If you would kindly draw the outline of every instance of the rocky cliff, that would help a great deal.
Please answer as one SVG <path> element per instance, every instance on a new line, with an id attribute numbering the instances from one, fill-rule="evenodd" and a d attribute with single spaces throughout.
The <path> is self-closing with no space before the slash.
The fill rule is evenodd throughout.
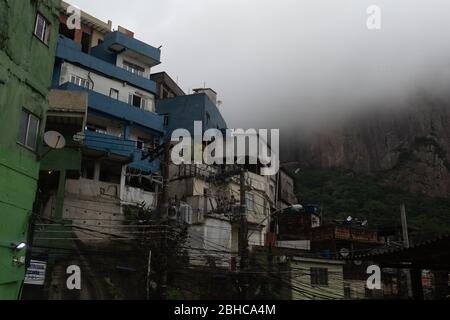
<path id="1" fill-rule="evenodd" d="M 295 154 L 291 154 L 289 161 L 300 159 L 303 165 L 309 167 L 327 169 L 347 169 L 358 173 L 376 175 L 383 183 L 416 193 L 422 193 L 432 197 L 450 197 L 450 98 L 438 98 L 427 95 L 420 95 L 401 106 L 383 107 L 372 107 L 369 112 L 360 113 L 352 117 L 345 122 L 335 126 L 316 130 L 300 142 Z"/>

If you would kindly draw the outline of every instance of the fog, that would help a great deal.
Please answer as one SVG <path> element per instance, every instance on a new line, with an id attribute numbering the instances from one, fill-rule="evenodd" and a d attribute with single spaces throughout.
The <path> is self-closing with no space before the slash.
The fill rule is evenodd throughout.
<path id="1" fill-rule="evenodd" d="M 162 45 L 162 64 L 153 71 L 167 71 L 187 93 L 194 88 L 206 86 L 215 89 L 223 103 L 220 108 L 230 127 L 259 127 L 272 128 L 305 127 L 346 117 L 358 111 L 379 106 L 393 108 L 419 89 L 447 90 L 450 86 L 450 0 L 254 0 L 130 0 L 126 1 L 96 0 L 71 0 L 73 4 L 105 21 L 111 19 L 115 27 L 119 24 L 134 31 L 137 38 L 158 47 Z M 367 7 L 374 4 L 381 8 L 381 30 L 368 30 L 366 23 L 368 18 Z"/>

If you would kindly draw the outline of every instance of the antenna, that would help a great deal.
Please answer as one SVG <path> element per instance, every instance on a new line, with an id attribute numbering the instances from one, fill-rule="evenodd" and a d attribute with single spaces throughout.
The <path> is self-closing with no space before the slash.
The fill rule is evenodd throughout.
<path id="1" fill-rule="evenodd" d="M 347 258 L 350 254 L 350 250 L 346 248 L 342 248 L 340 251 L 340 255 L 344 258 Z"/>

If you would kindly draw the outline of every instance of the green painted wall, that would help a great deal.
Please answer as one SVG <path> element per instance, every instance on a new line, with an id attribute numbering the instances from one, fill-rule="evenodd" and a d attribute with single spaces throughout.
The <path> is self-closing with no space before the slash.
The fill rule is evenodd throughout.
<path id="1" fill-rule="evenodd" d="M 343 266 L 343 263 L 337 261 L 333 262 L 325 260 L 311 259 L 307 259 L 297 260 L 295 259 L 290 262 L 291 274 L 292 298 L 294 300 L 339 300 L 344 299 Z M 328 286 L 315 287 L 311 285 L 311 268 L 323 268 L 328 269 L 328 279 L 329 281 Z"/>
<path id="2" fill-rule="evenodd" d="M 25 271 L 25 267 L 16 265 L 13 260 L 25 255 L 25 252 L 13 253 L 8 247 L 13 242 L 26 242 L 27 237 L 28 223 L 36 193 L 39 165 L 37 154 L 16 144 L 21 112 L 23 107 L 41 118 L 39 142 L 42 138 L 42 133 L 45 123 L 47 104 L 47 97 L 50 87 L 59 25 L 58 20 L 60 0 L 0 0 L 0 299 L 18 299 Z M 37 11 L 41 13 L 51 24 L 50 42 L 48 46 L 33 35 Z"/>

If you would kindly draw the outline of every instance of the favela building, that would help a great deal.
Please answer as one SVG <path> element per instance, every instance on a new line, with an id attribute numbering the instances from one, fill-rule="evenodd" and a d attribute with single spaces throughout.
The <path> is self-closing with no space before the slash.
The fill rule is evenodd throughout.
<path id="1" fill-rule="evenodd" d="M 34 1 L 27 0 L 25 1 L 0 1 L 0 168 L 0 299 L 15 299 L 19 297 L 25 273 L 25 253 L 30 221 L 34 212 L 33 204 L 35 199 L 38 184 L 40 160 L 42 155 L 41 143 L 45 126 L 49 91 L 51 82 L 58 32 L 59 0 Z"/>

